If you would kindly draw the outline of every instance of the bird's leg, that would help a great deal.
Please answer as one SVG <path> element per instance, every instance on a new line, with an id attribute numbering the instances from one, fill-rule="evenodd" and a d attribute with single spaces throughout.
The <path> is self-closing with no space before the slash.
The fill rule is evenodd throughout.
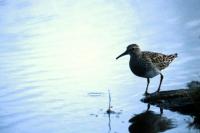
<path id="1" fill-rule="evenodd" d="M 148 79 L 147 77 L 147 84 L 145 94 L 146 96 L 148 93 L 148 88 L 150 81 L 149 77 Z"/>
<path id="2" fill-rule="evenodd" d="M 163 109 L 164 108 L 160 107 L 160 115 L 164 114 L 163 113 Z"/>
<path id="3" fill-rule="evenodd" d="M 147 105 L 147 110 L 145 111 L 149 111 L 150 108 L 150 104 Z"/>
<path id="4" fill-rule="evenodd" d="M 160 81 L 159 86 L 157 92 L 161 91 L 160 90 L 160 86 L 161 88 L 162 81 L 164 77 L 160 72 Z"/>

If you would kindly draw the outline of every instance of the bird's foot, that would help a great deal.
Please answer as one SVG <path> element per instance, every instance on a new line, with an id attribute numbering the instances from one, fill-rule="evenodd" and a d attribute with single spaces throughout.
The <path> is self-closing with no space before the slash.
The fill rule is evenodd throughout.
<path id="1" fill-rule="evenodd" d="M 142 95 L 147 96 L 151 94 L 147 92 L 146 92 Z"/>
<path id="2" fill-rule="evenodd" d="M 161 92 L 158 90 L 154 93 L 157 95 Z"/>

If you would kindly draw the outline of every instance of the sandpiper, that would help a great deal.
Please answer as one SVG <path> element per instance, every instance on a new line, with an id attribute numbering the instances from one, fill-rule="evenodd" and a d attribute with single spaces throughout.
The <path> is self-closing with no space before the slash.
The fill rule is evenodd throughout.
<path id="1" fill-rule="evenodd" d="M 162 82 L 162 81 L 164 77 L 161 72 L 161 70 L 165 69 L 177 56 L 177 53 L 168 55 L 165 55 L 161 53 L 152 52 L 148 51 L 141 51 L 138 45 L 136 44 L 130 44 L 127 48 L 125 52 L 120 55 L 115 59 L 117 59 L 125 55 L 130 55 L 130 59 L 129 66 L 131 70 L 135 75 L 140 77 L 147 78 L 147 84 L 145 94 L 146 96 L 148 93 L 148 87 L 150 82 L 150 78 L 152 78 L 158 75 L 160 75 L 160 81 L 159 86 L 157 90 L 159 93 Z"/>

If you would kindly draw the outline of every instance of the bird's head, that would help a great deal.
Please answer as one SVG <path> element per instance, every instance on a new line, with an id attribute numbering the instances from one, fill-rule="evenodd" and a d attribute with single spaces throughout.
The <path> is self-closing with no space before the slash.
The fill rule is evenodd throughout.
<path id="1" fill-rule="evenodd" d="M 130 54 L 128 55 L 136 54 L 140 53 L 140 49 L 138 45 L 136 44 L 129 44 L 131 45 L 127 46 L 127 48 L 125 52 L 124 52 L 115 59 L 117 59 L 125 55 L 126 55 Z"/>

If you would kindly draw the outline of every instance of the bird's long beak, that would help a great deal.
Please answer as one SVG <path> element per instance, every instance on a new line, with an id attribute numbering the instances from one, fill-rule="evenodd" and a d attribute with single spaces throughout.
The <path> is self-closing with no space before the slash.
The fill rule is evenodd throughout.
<path id="1" fill-rule="evenodd" d="M 126 51 L 120 55 L 115 59 L 117 59 L 123 56 L 128 54 L 128 51 Z"/>

